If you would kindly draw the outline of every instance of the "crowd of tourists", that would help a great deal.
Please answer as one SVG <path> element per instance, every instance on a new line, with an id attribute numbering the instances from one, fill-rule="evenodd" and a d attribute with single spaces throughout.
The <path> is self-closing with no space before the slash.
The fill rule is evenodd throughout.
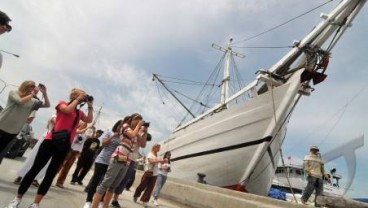
<path id="1" fill-rule="evenodd" d="M 38 189 L 33 201 L 28 208 L 38 208 L 56 178 L 56 188 L 63 188 L 69 172 L 77 159 L 75 168 L 70 181 L 70 185 L 84 185 L 83 181 L 88 172 L 94 164 L 93 174 L 86 188 L 86 200 L 84 208 L 91 208 L 108 207 L 110 203 L 115 207 L 121 207 L 117 197 L 122 194 L 123 190 L 130 187 L 135 178 L 136 168 L 141 157 L 139 148 L 145 148 L 152 135 L 148 134 L 149 124 L 144 121 L 142 115 L 135 113 L 115 122 L 112 128 L 103 131 L 90 124 L 93 120 L 93 97 L 87 94 L 83 89 L 75 88 L 71 90 L 68 99 L 60 101 L 55 105 L 51 105 L 46 86 L 27 79 L 19 85 L 18 89 L 10 91 L 6 105 L 0 113 L 0 163 L 10 150 L 25 124 L 30 124 L 35 118 L 36 112 L 42 108 L 55 107 L 55 112 L 46 122 L 46 130 L 27 155 L 26 159 L 15 176 L 14 183 L 20 185 L 13 200 L 6 205 L 7 208 L 18 208 L 30 186 L 36 186 Z M 159 158 L 160 145 L 156 143 L 151 146 L 151 150 L 145 158 L 145 171 L 141 181 L 135 192 L 132 200 L 137 201 L 139 197 L 142 204 L 146 207 L 154 188 L 154 204 L 158 205 L 157 201 L 161 189 L 166 181 L 167 173 L 171 171 L 170 166 L 170 155 L 168 151 L 163 158 Z M 0 35 L 9 32 L 13 29 L 9 24 L 11 20 L 6 13 L 0 11 Z M 82 110 L 82 106 L 87 106 L 86 113 Z"/>

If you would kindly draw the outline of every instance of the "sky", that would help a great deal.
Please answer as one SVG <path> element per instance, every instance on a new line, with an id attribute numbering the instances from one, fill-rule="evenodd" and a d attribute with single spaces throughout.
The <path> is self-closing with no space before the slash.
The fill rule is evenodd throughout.
<path id="1" fill-rule="evenodd" d="M 178 123 L 177 114 L 162 100 L 152 79 L 152 73 L 199 81 L 205 81 L 222 56 L 220 52 L 211 48 L 211 43 L 225 46 L 231 36 L 236 42 L 260 33 L 284 22 L 326 2 L 322 0 L 235 0 L 231 1 L 219 0 L 200 0 L 174 1 L 170 0 L 140 1 L 108 0 L 110 1 L 78 0 L 51 1 L 1 0 L 0 9 L 11 17 L 12 32 L 0 36 L 0 49 L 19 54 L 20 58 L 3 53 L 3 63 L 0 72 L 0 78 L 7 85 L 1 85 L 0 103 L 4 106 L 7 99 L 8 92 L 25 80 L 33 80 L 46 85 L 52 105 L 67 98 L 71 89 L 75 87 L 83 89 L 95 98 L 95 111 L 102 107 L 102 112 L 96 127 L 102 129 L 111 128 L 115 122 L 125 116 L 136 112 L 141 113 L 146 121 L 150 121 L 153 141 L 160 141 L 166 138 Z M 292 162 L 300 162 L 311 145 L 318 145 L 322 153 L 341 145 L 362 134 L 367 135 L 367 95 L 368 65 L 366 52 L 368 48 L 368 10 L 366 5 L 333 51 L 326 81 L 316 86 L 311 96 L 302 98 L 289 122 L 287 135 L 283 147 L 284 156 L 292 156 Z M 320 21 L 319 14 L 329 12 L 339 1 L 332 2 L 273 31 L 250 41 L 240 43 L 235 46 L 290 46 L 293 40 L 300 40 Z M 254 74 L 258 69 L 270 67 L 287 52 L 287 49 L 255 49 L 233 48 L 247 57 L 236 61 L 241 75 L 248 82 L 255 78 Z M 353 184 L 348 193 L 348 197 L 367 197 L 368 149 L 366 145 L 357 150 L 357 173 Z M 33 125 L 37 137 L 45 131 L 46 120 L 54 113 L 54 108 L 40 109 Z M 336 160 L 327 165 L 338 169 L 342 174 L 346 173 L 344 161 Z"/>

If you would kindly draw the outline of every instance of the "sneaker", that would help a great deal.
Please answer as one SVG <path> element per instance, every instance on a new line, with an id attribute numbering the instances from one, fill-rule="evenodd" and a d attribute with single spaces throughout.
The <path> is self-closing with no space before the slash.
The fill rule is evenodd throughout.
<path id="1" fill-rule="evenodd" d="M 22 177 L 17 177 L 14 181 L 13 183 L 19 185 L 21 183 Z"/>
<path id="2" fill-rule="evenodd" d="M 33 203 L 27 208 L 39 208 L 39 204 L 35 203 Z"/>
<path id="3" fill-rule="evenodd" d="M 99 202 L 98 207 L 99 208 L 103 208 L 103 202 Z"/>
<path id="4" fill-rule="evenodd" d="M 79 181 L 77 182 L 79 186 L 80 184 L 82 187 L 83 183 Z"/>
<path id="5" fill-rule="evenodd" d="M 146 202 L 142 202 L 142 204 L 144 208 L 148 208 L 148 203 Z"/>
<path id="6" fill-rule="evenodd" d="M 154 198 L 153 203 L 155 206 L 159 206 L 159 205 L 156 199 L 155 200 Z"/>
<path id="7" fill-rule="evenodd" d="M 121 207 L 118 201 L 117 200 L 113 200 L 111 204 L 113 207 L 117 208 L 121 208 Z"/>
<path id="8" fill-rule="evenodd" d="M 133 201 L 136 203 L 137 203 L 138 197 L 133 197 Z"/>
<path id="9" fill-rule="evenodd" d="M 63 184 L 56 184 L 56 186 L 60 188 L 64 188 Z"/>
<path id="10" fill-rule="evenodd" d="M 92 206 L 91 202 L 86 202 L 83 207 L 84 208 L 91 208 Z"/>
<path id="11" fill-rule="evenodd" d="M 21 199 L 16 198 L 12 200 L 8 205 L 9 206 L 4 207 L 7 208 L 19 208 L 19 207 L 21 200 Z"/>
<path id="12" fill-rule="evenodd" d="M 72 181 L 70 183 L 71 185 L 75 185 L 76 182 Z"/>
<path id="13" fill-rule="evenodd" d="M 36 187 L 39 187 L 40 185 L 37 180 L 33 180 L 32 185 Z"/>

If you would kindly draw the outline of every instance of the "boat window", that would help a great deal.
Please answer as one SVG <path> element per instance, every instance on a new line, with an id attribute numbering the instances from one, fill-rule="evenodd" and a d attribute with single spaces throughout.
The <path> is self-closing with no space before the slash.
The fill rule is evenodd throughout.
<path id="1" fill-rule="evenodd" d="M 276 173 L 283 173 L 284 172 L 282 168 L 277 168 Z"/>
<path id="2" fill-rule="evenodd" d="M 302 175 L 303 173 L 303 171 L 301 170 L 296 169 L 298 170 L 295 171 L 297 175 Z"/>

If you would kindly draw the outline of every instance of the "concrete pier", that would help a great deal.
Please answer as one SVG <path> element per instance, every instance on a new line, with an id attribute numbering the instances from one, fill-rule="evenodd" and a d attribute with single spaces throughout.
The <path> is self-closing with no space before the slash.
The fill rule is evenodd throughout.
<path id="1" fill-rule="evenodd" d="M 87 195 L 84 191 L 84 186 L 70 184 L 71 176 L 74 170 L 75 166 L 73 166 L 65 182 L 63 189 L 55 186 L 56 178 L 48 193 L 40 204 L 40 208 L 82 208 L 84 204 Z M 25 158 L 19 158 L 11 159 L 5 158 L 0 166 L 0 208 L 4 208 L 11 200 L 13 200 L 17 192 L 19 185 L 14 184 L 13 182 L 17 175 L 17 172 L 20 168 Z M 131 191 L 124 191 L 119 199 L 119 203 L 125 208 L 143 208 L 142 204 L 133 202 L 134 187 L 132 187 Z M 37 191 L 37 187 L 31 186 L 27 193 L 24 196 L 20 208 L 27 208 L 32 203 Z M 159 201 L 160 203 L 160 208 L 186 208 L 187 206 L 168 200 L 163 199 Z M 83 181 L 86 185 L 93 173 L 92 169 Z M 149 207 L 155 207 L 151 201 Z M 140 178 L 136 178 L 136 182 L 140 182 Z"/>
<path id="2" fill-rule="evenodd" d="M 249 208 L 292 208 L 305 207 L 307 206 L 276 200 L 266 197 L 243 193 L 203 184 L 178 179 L 174 179 L 169 177 L 164 187 L 161 192 L 161 197 L 159 200 L 160 208 Z M 86 194 L 84 191 L 84 186 L 70 184 L 71 175 L 76 167 L 72 167 L 67 178 L 63 189 L 55 186 L 55 181 L 49 191 L 40 205 L 41 208 L 82 208 L 85 202 Z M 9 159 L 5 158 L 0 166 L 0 208 L 4 207 L 16 196 L 18 185 L 12 183 L 17 176 L 17 172 L 26 158 Z M 135 203 L 132 201 L 134 189 L 140 181 L 142 172 L 137 171 L 136 179 L 131 191 L 124 191 L 119 199 L 119 203 L 125 208 L 131 208 L 144 207 L 139 203 Z M 32 202 L 37 190 L 38 189 L 32 185 L 22 200 L 20 208 L 27 208 Z M 87 184 L 92 174 L 91 170 L 83 182 Z M 151 201 L 148 207 L 155 207 Z"/>
<path id="3" fill-rule="evenodd" d="M 301 208 L 306 207 L 305 205 L 272 199 L 272 198 L 234 191 L 209 185 L 172 178 L 168 178 L 166 183 L 164 187 L 161 192 L 162 197 L 171 201 L 174 201 L 186 206 L 196 208 L 297 208 Z M 143 172 L 138 172 L 136 177 L 140 177 Z"/>

